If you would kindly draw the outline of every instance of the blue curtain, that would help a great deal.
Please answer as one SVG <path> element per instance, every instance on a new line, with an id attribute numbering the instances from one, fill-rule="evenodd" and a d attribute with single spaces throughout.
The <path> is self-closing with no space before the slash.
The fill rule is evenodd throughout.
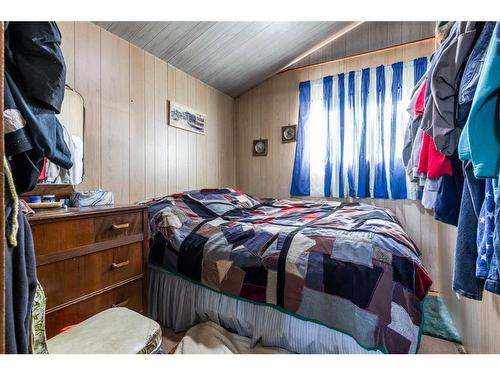
<path id="1" fill-rule="evenodd" d="M 376 149 L 383 150 L 385 142 L 384 131 L 384 124 L 385 118 L 384 114 L 385 92 L 385 70 L 383 65 L 376 68 L 376 89 L 377 111 L 377 128 L 376 130 L 380 135 Z M 378 162 L 375 167 L 374 197 L 386 199 L 389 198 L 386 175 L 385 153 L 381 152 L 379 155 Z"/>
<path id="2" fill-rule="evenodd" d="M 370 197 L 370 189 L 369 174 L 370 166 L 367 160 L 366 148 L 367 146 L 366 138 L 367 130 L 367 120 L 368 100 L 368 96 L 370 80 L 370 69 L 363 69 L 361 79 L 361 105 L 362 111 L 361 126 L 360 139 L 359 160 L 358 191 L 357 196 L 360 198 Z"/>
<path id="3" fill-rule="evenodd" d="M 339 197 L 404 199 L 409 197 L 409 185 L 401 156 L 404 130 L 407 124 L 407 107 L 413 87 L 425 73 L 428 61 L 425 56 L 408 62 L 400 62 L 390 65 L 353 71 L 323 78 L 319 80 L 301 82 L 299 88 L 299 112 L 297 141 L 291 188 L 291 196 L 312 196 Z M 314 135 L 311 135 L 311 122 L 314 127 Z M 321 138 L 326 134 L 327 141 L 323 143 Z M 311 169 L 311 160 L 317 161 Z"/>
<path id="4" fill-rule="evenodd" d="M 323 78 L 323 100 L 324 112 L 326 117 L 327 135 L 327 140 L 331 139 L 332 133 L 331 128 L 333 119 L 332 118 L 332 85 L 333 81 L 331 76 Z M 331 142 L 327 141 L 326 146 L 325 175 L 325 179 L 324 186 L 325 196 L 331 196 L 331 183 L 333 164 L 332 166 L 331 149 Z"/>
<path id="5" fill-rule="evenodd" d="M 391 132 L 390 173 L 390 186 L 393 199 L 404 199 L 407 197 L 406 190 L 406 178 L 404 166 L 402 160 L 395 152 L 396 146 L 396 136 L 397 126 L 402 126 L 407 125 L 398 123 L 398 107 L 401 106 L 402 96 L 403 66 L 403 62 L 392 64 L 393 77 L 391 94 L 392 96 L 391 121 Z"/>
<path id="6" fill-rule="evenodd" d="M 425 73 L 427 69 L 427 61 L 428 61 L 426 57 L 422 57 L 414 60 L 414 85 L 418 85 L 417 84 L 423 76 Z"/>
<path id="7" fill-rule="evenodd" d="M 355 72 L 351 71 L 348 75 L 348 107 L 350 123 L 352 132 L 351 133 L 353 143 L 356 144 L 357 126 L 356 106 L 355 85 Z M 354 173 L 355 165 L 354 159 L 355 157 L 354 152 L 348 159 L 348 184 L 349 185 L 348 192 L 348 197 L 356 197 L 355 192 L 356 190 Z"/>
<path id="8" fill-rule="evenodd" d="M 301 82 L 299 88 L 299 113 L 297 137 L 294 167 L 292 178 L 291 193 L 292 196 L 310 196 L 310 169 L 309 165 L 310 145 L 308 134 L 309 130 L 309 122 L 311 95 L 311 86 L 309 81 Z"/>
<path id="9" fill-rule="evenodd" d="M 338 198 L 345 198 L 344 187 L 344 143 L 345 109 L 345 77 L 344 73 L 338 74 L 338 84 L 339 116 L 340 150 L 340 156 L 338 186 L 339 191 Z"/>

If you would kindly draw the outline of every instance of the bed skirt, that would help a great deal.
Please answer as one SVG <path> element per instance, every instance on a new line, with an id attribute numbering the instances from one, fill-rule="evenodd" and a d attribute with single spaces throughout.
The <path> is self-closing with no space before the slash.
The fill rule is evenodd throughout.
<path id="1" fill-rule="evenodd" d="M 148 312 L 150 317 L 177 331 L 184 331 L 201 322 L 212 321 L 243 336 L 250 337 L 252 345 L 259 343 L 265 346 L 276 346 L 297 353 L 320 353 L 347 354 L 380 353 L 380 351 L 367 350 L 359 345 L 351 336 L 319 324 L 290 315 L 268 305 L 255 303 L 231 297 L 208 288 L 153 265 L 149 265 L 149 300 Z"/>

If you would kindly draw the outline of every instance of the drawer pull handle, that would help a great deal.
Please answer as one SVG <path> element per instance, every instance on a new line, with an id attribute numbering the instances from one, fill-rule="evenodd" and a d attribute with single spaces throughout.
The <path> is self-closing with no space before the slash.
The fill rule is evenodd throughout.
<path id="1" fill-rule="evenodd" d="M 129 260 L 126 261 L 118 263 L 113 262 L 111 266 L 112 269 L 116 269 L 121 268 L 126 266 L 130 264 Z"/>
<path id="2" fill-rule="evenodd" d="M 123 223 L 121 224 L 112 224 L 111 228 L 114 230 L 124 229 L 129 228 L 129 223 Z"/>
<path id="3" fill-rule="evenodd" d="M 122 307 L 127 305 L 129 301 L 130 300 L 126 299 L 124 301 L 117 303 L 113 304 L 112 307 Z"/>

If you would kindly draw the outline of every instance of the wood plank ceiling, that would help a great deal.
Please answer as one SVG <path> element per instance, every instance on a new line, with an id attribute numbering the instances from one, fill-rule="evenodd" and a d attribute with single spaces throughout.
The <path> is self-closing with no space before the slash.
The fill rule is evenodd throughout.
<path id="1" fill-rule="evenodd" d="M 168 63 L 231 96 L 236 97 L 268 78 L 300 55 L 334 35 L 352 27 L 353 23 L 349 22 L 94 22 L 98 25 L 137 46 L 160 58 Z"/>

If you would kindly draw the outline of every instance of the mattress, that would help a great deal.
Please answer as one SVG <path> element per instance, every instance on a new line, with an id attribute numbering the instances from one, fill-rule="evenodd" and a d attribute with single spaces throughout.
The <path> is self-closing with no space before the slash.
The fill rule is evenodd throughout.
<path id="1" fill-rule="evenodd" d="M 389 210 L 365 204 L 352 203 L 295 201 L 268 199 L 260 200 L 233 188 L 221 188 L 186 192 L 148 202 L 152 243 L 150 254 L 151 264 L 226 296 L 269 306 L 279 311 L 323 326 L 352 337 L 359 346 L 367 350 L 388 353 L 414 353 L 418 350 L 422 324 L 422 302 L 432 282 L 419 257 L 419 251 Z"/>

